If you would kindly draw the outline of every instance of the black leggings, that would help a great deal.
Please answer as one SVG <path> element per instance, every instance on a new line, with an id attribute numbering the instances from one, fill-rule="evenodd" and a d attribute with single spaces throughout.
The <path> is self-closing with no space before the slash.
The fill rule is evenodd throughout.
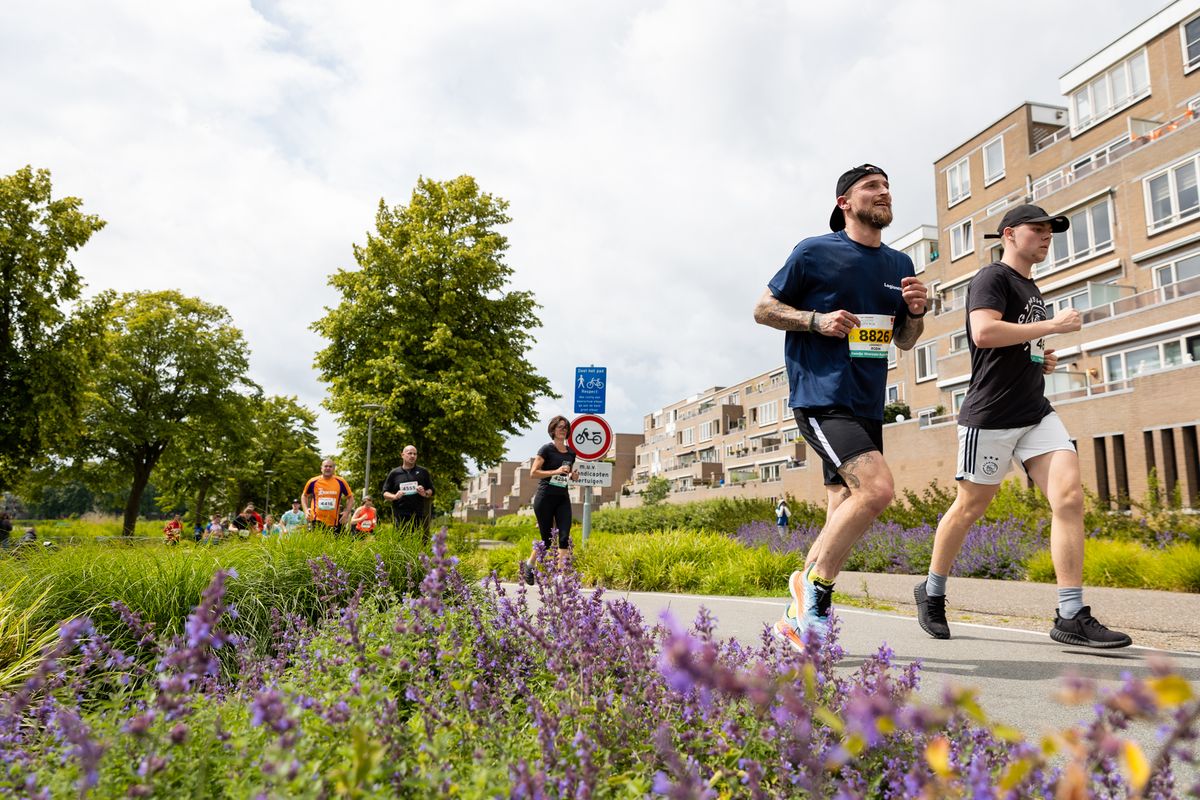
<path id="1" fill-rule="evenodd" d="M 558 548 L 563 549 L 570 548 L 570 529 L 572 521 L 572 511 L 570 497 L 567 493 L 553 494 L 539 492 L 535 497 L 533 507 L 542 541 L 547 550 L 553 548 L 552 529 L 558 529 Z"/>

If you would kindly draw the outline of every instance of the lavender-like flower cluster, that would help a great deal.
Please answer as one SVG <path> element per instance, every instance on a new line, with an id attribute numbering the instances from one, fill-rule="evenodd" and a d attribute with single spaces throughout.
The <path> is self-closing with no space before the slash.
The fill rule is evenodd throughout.
<path id="1" fill-rule="evenodd" d="M 754 648 L 714 636 L 715 622 L 705 610 L 688 627 L 670 617 L 650 625 L 631 604 L 582 587 L 575 571 L 540 553 L 536 589 L 464 581 L 441 533 L 435 539 L 418 592 L 408 598 L 391 589 L 382 563 L 371 586 L 351 587 L 332 560 L 309 564 L 329 611 L 318 624 L 277 611 L 264 641 L 237 641 L 224 632 L 226 584 L 237 576 L 218 572 L 178 637 L 159 639 L 128 610 L 120 611 L 139 640 L 137 652 L 119 653 L 84 620 L 70 621 L 26 685 L 0 700 L 0 791 L 22 796 L 434 797 L 450 796 L 538 798 L 667 797 L 1176 797 L 1172 765 L 1194 758 L 1200 704 L 1188 684 L 1160 663 L 1151 678 L 1103 695 L 1084 679 L 1065 683 L 1067 700 L 1095 703 L 1094 719 L 1036 746 L 984 717 L 970 690 L 948 687 L 937 705 L 918 702 L 919 665 L 896 669 L 886 645 L 850 673 L 837 668 L 844 653 L 836 643 L 811 640 L 797 653 L 766 634 Z M 1133 719 L 1158 720 L 1165 734 L 1161 751 L 1148 758 L 1122 735 Z"/>

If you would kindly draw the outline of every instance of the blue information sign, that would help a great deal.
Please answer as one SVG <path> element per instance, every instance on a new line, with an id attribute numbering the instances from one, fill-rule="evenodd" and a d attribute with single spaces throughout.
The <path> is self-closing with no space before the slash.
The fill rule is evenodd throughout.
<path id="1" fill-rule="evenodd" d="M 590 366 L 586 367 L 577 367 L 574 389 L 574 414 L 605 414 L 605 406 L 606 368 Z"/>

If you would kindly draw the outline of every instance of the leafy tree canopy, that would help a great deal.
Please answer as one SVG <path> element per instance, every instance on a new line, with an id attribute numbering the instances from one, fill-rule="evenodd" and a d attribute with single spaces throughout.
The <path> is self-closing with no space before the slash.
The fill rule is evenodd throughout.
<path id="1" fill-rule="evenodd" d="M 341 301 L 313 326 L 329 343 L 317 356 L 317 365 L 330 390 L 326 406 L 339 416 L 344 427 L 342 472 L 362 476 L 368 418 L 374 413 L 371 490 L 376 492 L 387 470 L 400 464 L 403 446 L 414 443 L 435 481 L 435 503 L 448 508 L 467 475 L 467 459 L 485 466 L 501 461 L 506 438 L 535 422 L 535 399 L 552 395 L 549 383 L 525 358 L 536 328 L 541 325 L 532 293 L 507 289 L 512 270 L 503 260 L 509 242 L 497 229 L 509 221 L 505 200 L 483 192 L 470 175 L 443 182 L 420 178 L 408 205 L 390 208 L 381 200 L 376 217 L 376 231 L 353 249 L 358 268 L 339 270 L 330 280 Z"/>
<path id="2" fill-rule="evenodd" d="M 92 304 L 72 316 L 69 304 L 79 298 L 84 283 L 69 258 L 106 224 L 98 216 L 82 213 L 82 200 L 73 196 L 53 199 L 50 172 L 24 167 L 11 175 L 0 177 L 0 384 L 4 397 L 0 405 L 0 490 L 12 487 L 19 475 L 48 450 L 52 442 L 59 444 L 78 433 L 85 373 L 95 357 L 100 304 Z"/>

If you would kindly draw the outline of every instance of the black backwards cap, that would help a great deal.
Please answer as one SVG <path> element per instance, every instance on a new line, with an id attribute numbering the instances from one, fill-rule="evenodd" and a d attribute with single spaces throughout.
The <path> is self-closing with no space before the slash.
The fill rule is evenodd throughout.
<path id="1" fill-rule="evenodd" d="M 887 179 L 887 174 L 879 167 L 869 164 L 864 164 L 847 171 L 841 175 L 837 182 L 836 197 L 844 196 L 854 184 L 868 176 L 878 174 Z M 830 218 L 830 229 L 835 232 L 843 230 L 845 226 L 844 212 L 836 204 Z"/>
<path id="2" fill-rule="evenodd" d="M 1040 207 L 1030 204 L 1022 204 L 1013 208 L 1006 213 L 1000 223 L 997 232 L 993 234 L 984 234 L 983 239 L 998 239 L 1003 238 L 1003 231 L 1007 228 L 1014 228 L 1022 224 L 1049 222 L 1053 233 L 1059 233 L 1068 230 L 1070 223 L 1066 216 L 1050 216 Z"/>

